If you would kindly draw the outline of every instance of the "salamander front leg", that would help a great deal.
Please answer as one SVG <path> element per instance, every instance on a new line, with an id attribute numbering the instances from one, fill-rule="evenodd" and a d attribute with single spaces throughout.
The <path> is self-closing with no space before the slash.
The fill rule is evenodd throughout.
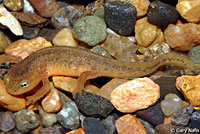
<path id="1" fill-rule="evenodd" d="M 81 95 L 81 93 L 84 88 L 84 86 L 87 80 L 96 78 L 101 76 L 103 75 L 99 73 L 94 71 L 88 71 L 84 72 L 79 76 L 77 84 L 75 89 L 72 93 L 73 97 L 75 97 L 76 93 L 80 93 Z"/>

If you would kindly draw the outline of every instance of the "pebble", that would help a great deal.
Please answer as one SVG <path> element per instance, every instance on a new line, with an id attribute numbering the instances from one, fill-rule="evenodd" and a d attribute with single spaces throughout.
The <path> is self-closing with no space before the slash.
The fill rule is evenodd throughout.
<path id="1" fill-rule="evenodd" d="M 200 41 L 200 37 L 199 35 L 200 29 L 200 25 L 198 24 L 190 23 L 186 23 L 184 24 L 177 24 L 175 25 L 171 24 L 165 29 L 164 34 L 166 42 L 170 47 L 176 50 L 181 51 L 187 51 L 191 50 L 194 46 L 199 45 Z"/>
<path id="2" fill-rule="evenodd" d="M 108 134 L 115 134 L 116 128 L 115 123 L 115 119 L 114 115 L 109 115 L 109 116 L 102 120 L 101 121 L 102 124 L 107 133 Z"/>
<path id="3" fill-rule="evenodd" d="M 153 126 L 148 122 L 144 120 L 137 117 L 138 120 L 142 123 L 144 127 L 147 132 L 147 134 L 157 134 Z"/>
<path id="4" fill-rule="evenodd" d="M 106 40 L 100 45 L 113 57 L 118 60 L 122 60 L 127 62 L 131 62 L 131 60 L 135 58 L 135 52 L 137 51 L 137 47 L 135 43 L 134 44 L 134 40 L 133 38 L 135 37 L 131 36 L 127 37 L 118 35 L 117 34 L 109 33 L 107 36 Z"/>
<path id="5" fill-rule="evenodd" d="M 39 33 L 38 36 L 39 37 L 44 37 L 46 40 L 51 42 L 56 34 L 60 31 L 59 30 L 47 28 L 42 28 Z"/>
<path id="6" fill-rule="evenodd" d="M 112 58 L 112 57 L 104 48 L 99 45 L 96 46 L 89 50 L 95 53 L 103 56 L 108 58 Z"/>
<path id="7" fill-rule="evenodd" d="M 156 104 L 146 109 L 138 111 L 136 113 L 139 117 L 147 121 L 153 125 L 155 125 L 162 124 L 164 121 L 164 116 L 161 109 L 160 104 L 161 103 L 156 103 Z"/>
<path id="8" fill-rule="evenodd" d="M 150 3 L 150 1 L 148 0 L 129 0 L 129 3 L 135 6 L 137 10 L 137 18 L 144 17 L 142 16 L 146 15 L 148 8 L 148 7 Z"/>
<path id="9" fill-rule="evenodd" d="M 83 10 L 82 13 L 83 11 L 83 16 L 92 15 L 94 15 L 94 12 L 100 8 L 104 6 L 104 0 L 97 0 L 93 2 L 88 4 Z"/>
<path id="10" fill-rule="evenodd" d="M 131 4 L 127 2 L 122 2 L 112 1 L 114 2 L 109 2 L 105 3 L 104 7 L 105 9 L 105 17 L 106 23 L 107 23 L 109 28 L 110 28 L 117 33 L 121 35 L 130 35 L 133 31 L 135 26 L 136 20 L 137 11 L 135 7 Z"/>
<path id="11" fill-rule="evenodd" d="M 24 1 L 22 0 L 3 0 L 3 2 L 4 6 L 5 6 L 9 9 L 13 11 L 21 11 L 19 10 L 23 9 L 24 5 Z"/>
<path id="12" fill-rule="evenodd" d="M 24 5 L 23 12 L 26 13 L 35 13 L 35 12 L 34 8 L 33 8 L 28 0 L 24 0 Z"/>
<path id="13" fill-rule="evenodd" d="M 52 41 L 55 46 L 69 46 L 76 47 L 78 46 L 78 42 L 73 38 L 72 32 L 70 28 L 64 28 L 58 32 L 55 36 Z"/>
<path id="14" fill-rule="evenodd" d="M 42 125 L 45 127 L 49 127 L 53 126 L 53 123 L 54 125 L 57 121 L 57 115 L 53 113 L 48 113 L 44 111 L 44 108 L 43 110 L 41 106 L 39 107 L 38 108 L 40 117 Z"/>
<path id="15" fill-rule="evenodd" d="M 185 106 L 181 109 L 180 110 L 175 112 L 171 118 L 172 124 L 174 125 L 183 126 L 187 126 L 188 124 L 193 111 L 193 105 L 188 105 L 186 106 Z"/>
<path id="16" fill-rule="evenodd" d="M 200 110 L 193 112 L 191 118 L 190 119 L 190 123 L 191 127 L 196 128 L 200 130 L 200 124 L 199 126 L 200 122 Z"/>
<path id="17" fill-rule="evenodd" d="M 131 133 L 138 134 L 147 134 L 147 133 L 144 127 L 140 121 L 133 115 L 129 114 L 125 114 L 127 115 L 124 115 L 117 119 L 115 123 L 117 130 L 118 134 L 133 134 Z"/>
<path id="18" fill-rule="evenodd" d="M 0 53 L 3 53 L 7 46 L 8 47 L 11 43 L 11 41 L 6 34 L 1 31 L 0 32 Z"/>
<path id="19" fill-rule="evenodd" d="M 11 31 L 12 32 L 16 35 L 19 36 L 23 35 L 23 31 L 21 26 L 18 20 L 8 11 L 4 7 L 0 5 L 0 17 L 1 15 L 0 20 L 0 24 L 1 24 L 8 27 Z"/>
<path id="20" fill-rule="evenodd" d="M 21 57 L 23 59 L 29 55 L 33 52 L 38 50 L 42 48 L 52 46 L 51 42 L 47 41 L 45 38 L 41 37 L 37 37 L 30 40 L 22 39 L 20 39 L 14 42 L 8 47 L 5 49 L 5 53 L 8 54 L 13 55 L 19 57 Z"/>
<path id="21" fill-rule="evenodd" d="M 39 134 L 62 134 L 60 130 L 54 127 L 48 127 L 41 129 Z"/>
<path id="22" fill-rule="evenodd" d="M 200 104 L 199 100 L 200 96 L 199 90 L 200 86 L 199 80 L 200 82 L 200 75 L 194 76 L 186 75 L 185 75 L 178 77 L 176 80 L 176 86 L 178 90 L 182 92 L 184 96 L 189 103 L 194 105 L 194 109 L 200 109 Z"/>
<path id="23" fill-rule="evenodd" d="M 165 116 L 170 116 L 181 109 L 183 106 L 183 101 L 175 94 L 170 93 L 166 95 L 164 100 L 161 101 L 161 106 L 162 112 L 163 112 Z"/>
<path id="24" fill-rule="evenodd" d="M 4 81 L 0 79 L 0 90 L 1 88 L 0 93 L 0 105 L 5 108 L 11 111 L 16 111 L 26 108 L 26 101 L 23 96 L 19 95 L 20 96 L 13 96 L 9 94 L 8 93 L 5 86 Z"/>
<path id="25" fill-rule="evenodd" d="M 110 98 L 111 102 L 118 111 L 127 113 L 134 112 L 138 110 L 147 108 L 152 105 L 156 103 L 160 96 L 160 89 L 158 85 L 156 84 L 150 79 L 146 77 L 142 78 L 140 78 L 132 80 L 121 85 L 116 88 L 112 91 L 111 96 Z"/>
<path id="26" fill-rule="evenodd" d="M 102 124 L 98 119 L 91 117 L 86 117 L 83 121 L 83 127 L 86 134 L 107 134 L 107 133 Z"/>
<path id="27" fill-rule="evenodd" d="M 164 35 L 160 28 L 158 26 L 154 25 L 149 22 L 148 23 L 147 17 L 143 17 L 145 18 L 142 18 L 138 20 L 137 21 L 135 27 L 135 38 L 137 42 L 138 48 L 139 46 L 138 50 L 139 52 L 144 53 L 145 49 L 152 45 L 157 44 L 162 44 L 164 41 Z"/>
<path id="28" fill-rule="evenodd" d="M 191 60 L 196 63 L 200 63 L 200 46 L 196 46 L 192 48 L 188 53 L 187 57 Z"/>
<path id="29" fill-rule="evenodd" d="M 55 13 L 54 14 L 51 19 L 51 21 L 53 25 L 56 29 L 69 28 L 73 28 L 74 23 L 81 17 L 81 12 L 77 9 L 72 6 L 69 6 L 61 8 Z"/>
<path id="30" fill-rule="evenodd" d="M 110 96 L 113 90 L 119 86 L 120 85 L 124 83 L 129 81 L 130 80 L 115 78 L 112 79 L 112 80 L 107 83 L 103 86 L 101 88 L 98 93 L 98 95 L 99 95 L 109 100 L 110 100 Z"/>
<path id="31" fill-rule="evenodd" d="M 13 117 L 13 113 L 9 111 L 5 112 L 0 112 L 0 120 L 1 118 L 0 123 L 0 130 L 4 132 L 7 132 L 11 130 L 15 127 L 15 122 Z"/>
<path id="32" fill-rule="evenodd" d="M 106 24 L 104 20 L 98 17 L 94 16 L 84 16 L 86 17 L 82 17 L 75 22 L 72 33 L 73 33 L 73 37 L 78 40 L 87 44 L 90 46 L 95 46 L 97 45 L 106 39 L 107 34 L 106 30 L 107 28 Z"/>
<path id="33" fill-rule="evenodd" d="M 78 93 L 76 94 L 74 100 L 75 98 L 75 102 L 81 112 L 82 111 L 85 115 L 89 116 L 93 116 L 97 115 L 105 117 L 108 116 L 108 115 L 114 108 L 110 101 L 100 96 L 87 92 L 83 91 L 82 94 L 78 94 Z"/>
<path id="34" fill-rule="evenodd" d="M 58 112 L 62 107 L 62 103 L 61 98 L 59 92 L 56 88 L 52 88 L 51 90 L 45 97 L 42 101 L 41 103 L 43 108 L 46 112 L 53 113 Z"/>
<path id="35" fill-rule="evenodd" d="M 58 113 L 57 114 L 57 118 L 59 123 L 64 127 L 70 129 L 75 129 L 79 127 L 80 123 L 80 114 L 76 105 L 74 102 L 67 102 L 69 103 L 65 103 L 62 108 L 62 110 Z"/>
<path id="36" fill-rule="evenodd" d="M 36 38 L 36 37 L 38 34 L 40 30 L 40 28 L 34 27 L 36 28 L 32 28 L 27 26 L 22 26 L 23 30 L 23 34 L 24 32 L 23 37 L 26 39 L 31 39 Z"/>
<path id="37" fill-rule="evenodd" d="M 105 11 L 104 7 L 100 7 L 102 8 L 98 8 L 94 13 L 94 16 L 96 16 L 103 19 L 105 18 Z"/>
<path id="38" fill-rule="evenodd" d="M 37 127 L 40 125 L 40 121 L 39 116 L 32 111 L 33 110 L 24 109 L 19 111 L 15 113 L 14 112 L 14 117 L 17 129 L 22 132 L 28 132 L 28 131 Z"/>
<path id="39" fill-rule="evenodd" d="M 176 23 L 178 19 L 178 13 L 174 7 L 170 5 L 163 3 L 159 1 L 155 1 L 151 3 L 148 8 L 147 17 L 149 22 L 156 25 L 161 26 L 166 26 L 172 23 Z"/>
<path id="40" fill-rule="evenodd" d="M 83 128 L 79 128 L 77 129 L 76 129 L 66 133 L 67 134 L 85 134 L 85 133 Z"/>
<path id="41" fill-rule="evenodd" d="M 179 0 L 177 6 L 176 4 L 176 9 L 182 17 L 188 21 L 189 22 L 198 23 L 200 20 L 200 16 L 199 11 L 200 13 L 199 7 L 200 9 L 200 4 L 199 0 Z"/>
<path id="42" fill-rule="evenodd" d="M 54 0 L 29 0 L 30 3 L 39 14 L 40 15 L 44 17 L 52 17 L 55 12 L 57 12 L 57 11 L 60 7 L 58 3 Z M 41 4 L 38 4 L 39 3 Z"/>
<path id="43" fill-rule="evenodd" d="M 61 92 L 60 93 L 59 91 L 62 102 L 62 104 L 64 104 L 72 101 L 70 97 L 69 97 L 65 94 Z"/>

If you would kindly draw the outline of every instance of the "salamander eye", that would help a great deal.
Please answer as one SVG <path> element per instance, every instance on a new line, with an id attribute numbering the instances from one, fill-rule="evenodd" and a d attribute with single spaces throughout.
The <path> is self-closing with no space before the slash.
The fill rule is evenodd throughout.
<path id="1" fill-rule="evenodd" d="M 29 82 L 26 80 L 22 80 L 20 84 L 21 88 L 25 88 L 29 86 Z"/>

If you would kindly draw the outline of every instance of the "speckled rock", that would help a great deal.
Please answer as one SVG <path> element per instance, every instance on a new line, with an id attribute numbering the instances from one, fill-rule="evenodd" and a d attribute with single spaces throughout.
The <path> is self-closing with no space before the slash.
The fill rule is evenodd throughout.
<path id="1" fill-rule="evenodd" d="M 15 122 L 13 117 L 13 113 L 9 111 L 5 112 L 0 112 L 0 120 L 1 118 L 0 123 L 0 130 L 4 132 L 7 132 L 11 130 L 15 127 Z"/>
<path id="2" fill-rule="evenodd" d="M 162 112 L 163 112 L 165 116 L 170 116 L 179 110 L 183 107 L 183 101 L 175 94 L 170 93 L 166 95 L 164 100 L 162 101 L 161 102 L 161 106 Z"/>
<path id="3" fill-rule="evenodd" d="M 13 11 L 20 11 L 24 6 L 24 1 L 22 0 L 3 0 L 4 7 L 5 6 L 8 8 Z"/>
<path id="4" fill-rule="evenodd" d="M 160 96 L 160 89 L 158 85 L 156 84 L 150 79 L 146 77 L 142 78 L 140 78 L 129 81 L 119 86 L 112 91 L 111 96 L 110 98 L 111 102 L 118 111 L 127 113 L 134 112 L 141 109 L 144 109 L 156 103 Z"/>
<path id="5" fill-rule="evenodd" d="M 185 106 L 181 109 L 179 111 L 175 112 L 171 118 L 172 124 L 174 125 L 183 126 L 187 126 L 193 111 L 193 105 L 189 105 Z"/>
<path id="6" fill-rule="evenodd" d="M 115 123 L 117 130 L 118 134 L 132 134 L 130 133 L 139 134 L 146 134 L 146 131 L 143 125 L 142 124 L 134 115 L 133 115 L 128 114 L 124 115 L 117 119 Z"/>
<path id="7" fill-rule="evenodd" d="M 6 47 L 7 47 L 11 44 L 11 40 L 1 31 L 0 32 L 0 53 L 3 53 Z"/>
<path id="8" fill-rule="evenodd" d="M 53 39 L 53 41 L 52 41 L 55 46 L 71 46 L 76 47 L 78 46 L 78 42 L 73 38 L 72 31 L 70 28 L 64 28 L 58 32 Z"/>
<path id="9" fill-rule="evenodd" d="M 197 111 L 194 112 L 194 114 L 193 112 L 191 117 L 190 120 L 191 118 L 190 123 L 191 127 L 200 129 L 200 124 L 199 126 L 200 122 L 200 110 Z"/>
<path id="10" fill-rule="evenodd" d="M 56 29 L 69 28 L 73 28 L 74 23 L 78 20 L 76 19 L 79 19 L 81 15 L 81 12 L 77 9 L 72 6 L 69 6 L 61 8 L 52 16 L 51 21 Z"/>
<path id="11" fill-rule="evenodd" d="M 69 103 L 65 103 L 63 106 L 62 110 L 57 114 L 58 122 L 61 123 L 62 126 L 69 129 L 74 129 L 78 128 L 80 124 L 79 119 L 80 114 L 76 105 L 74 102 L 67 102 Z"/>
<path id="12" fill-rule="evenodd" d="M 36 114 L 31 110 L 23 109 L 25 110 L 21 110 L 19 111 L 14 114 L 14 118 L 16 123 L 16 126 L 18 130 L 24 132 L 28 132 L 28 131 L 37 127 L 40 125 L 40 120 L 38 115 Z"/>
<path id="13" fill-rule="evenodd" d="M 200 1 L 198 0 L 179 0 L 177 6 L 176 4 L 176 9 L 182 17 L 188 21 L 189 22 L 191 22 L 196 23 L 200 21 L 200 13 L 199 15 L 200 9 Z"/>
<path id="14" fill-rule="evenodd" d="M 104 7 L 105 9 L 105 18 L 106 22 L 111 29 L 117 33 L 121 35 L 129 35 L 133 32 L 136 21 L 137 10 L 136 9 L 133 5 L 127 2 L 119 2 L 115 1 L 113 2 L 109 2 L 105 3 Z"/>
<path id="15" fill-rule="evenodd" d="M 176 50 L 181 51 L 188 51 L 192 49 L 192 48 L 200 43 L 200 37 L 198 33 L 200 32 L 200 25 L 198 24 L 190 23 L 187 23 L 183 24 L 177 24 L 175 25 L 171 24 L 165 29 L 164 34 L 166 42 L 170 47 Z"/>
<path id="16" fill-rule="evenodd" d="M 98 119 L 91 117 L 86 117 L 83 121 L 83 125 L 85 133 L 88 134 L 107 134 L 107 133 L 102 124 Z"/>
<path id="17" fill-rule="evenodd" d="M 82 92 L 82 94 L 81 95 L 77 93 L 74 99 L 75 99 L 76 104 L 81 111 L 88 116 L 92 116 L 99 115 L 105 117 L 111 112 L 114 108 L 110 101 L 100 96 L 87 92 Z"/>
<path id="18" fill-rule="evenodd" d="M 42 129 L 41 129 L 39 134 L 62 134 L 60 131 L 60 130 L 55 127 L 47 127 Z"/>
<path id="19" fill-rule="evenodd" d="M 136 113 L 138 116 L 147 121 L 153 125 L 155 125 L 162 124 L 164 121 L 164 116 L 161 109 L 160 104 L 161 103 L 158 103 L 146 109 L 138 111 Z"/>
<path id="20" fill-rule="evenodd" d="M 108 134 L 115 134 L 116 129 L 115 122 L 114 124 L 115 120 L 115 119 L 114 115 L 110 115 L 101 121 L 103 126 L 107 133 Z"/>
<path id="21" fill-rule="evenodd" d="M 103 56 L 108 58 L 112 58 L 112 57 L 104 48 L 99 45 L 96 46 L 89 50 L 95 53 Z"/>
<path id="22" fill-rule="evenodd" d="M 159 1 L 155 1 L 153 2 L 152 2 L 149 6 L 147 14 L 147 17 L 150 23 L 151 22 L 153 24 L 161 26 L 165 26 L 169 24 L 177 22 L 178 18 L 178 14 L 175 8 L 174 7 L 167 4 L 163 3 Z"/>
<path id="23" fill-rule="evenodd" d="M 145 18 L 142 18 L 138 20 L 137 21 L 135 27 L 135 38 L 137 42 L 138 48 L 139 46 L 138 50 L 142 53 L 144 52 L 146 48 L 152 45 L 156 44 L 160 44 L 164 42 L 164 35 L 160 28 L 157 26 L 150 23 L 147 19 L 147 17 L 143 17 Z"/>
<path id="24" fill-rule="evenodd" d="M 197 47 L 194 47 L 189 51 L 187 56 L 188 56 L 189 59 L 196 63 L 200 63 L 200 46 L 195 46 Z"/>
<path id="25" fill-rule="evenodd" d="M 23 34 L 24 32 L 23 37 L 26 39 L 31 39 L 35 38 L 38 34 L 40 30 L 41 29 L 36 27 L 34 28 L 29 27 L 25 26 L 22 26 L 23 30 Z"/>
<path id="26" fill-rule="evenodd" d="M 153 126 L 148 122 L 140 118 L 137 118 L 143 125 L 147 132 L 147 134 L 157 134 Z"/>
<path id="27" fill-rule="evenodd" d="M 39 33 L 38 36 L 43 37 L 47 40 L 50 41 L 52 41 L 54 37 L 59 31 L 59 30 L 47 28 L 42 28 Z"/>
<path id="28" fill-rule="evenodd" d="M 73 30 L 73 36 L 74 38 L 87 44 L 90 46 L 93 46 L 98 45 L 98 44 L 106 39 L 107 34 L 106 30 L 107 28 L 106 24 L 104 20 L 98 17 L 94 16 L 86 16 L 77 20 L 74 25 Z"/>

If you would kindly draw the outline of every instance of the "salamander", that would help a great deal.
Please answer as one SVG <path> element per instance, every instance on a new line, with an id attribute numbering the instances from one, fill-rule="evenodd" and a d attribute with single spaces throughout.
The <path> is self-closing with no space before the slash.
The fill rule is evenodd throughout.
<path id="1" fill-rule="evenodd" d="M 51 76 L 67 76 L 78 77 L 78 82 L 77 87 L 73 94 L 74 95 L 79 92 L 84 88 L 84 85 L 87 80 L 102 76 L 108 77 L 127 78 L 132 78 L 145 76 L 150 74 L 157 70 L 160 66 L 168 64 L 172 64 L 186 68 L 200 68 L 200 64 L 195 63 L 186 58 L 174 53 L 163 54 L 157 58 L 150 62 L 134 62 L 130 63 L 109 58 L 101 56 L 82 48 L 61 46 L 55 46 L 51 47 L 47 47 L 34 52 L 24 59 L 18 63 L 12 66 L 5 77 L 5 82 L 6 88 L 9 93 L 13 95 L 18 95 L 26 93 L 32 90 L 42 81 L 43 86 L 32 96 L 27 97 L 27 103 L 31 104 L 35 102 L 49 92 L 50 88 L 50 83 L 48 78 Z"/>

